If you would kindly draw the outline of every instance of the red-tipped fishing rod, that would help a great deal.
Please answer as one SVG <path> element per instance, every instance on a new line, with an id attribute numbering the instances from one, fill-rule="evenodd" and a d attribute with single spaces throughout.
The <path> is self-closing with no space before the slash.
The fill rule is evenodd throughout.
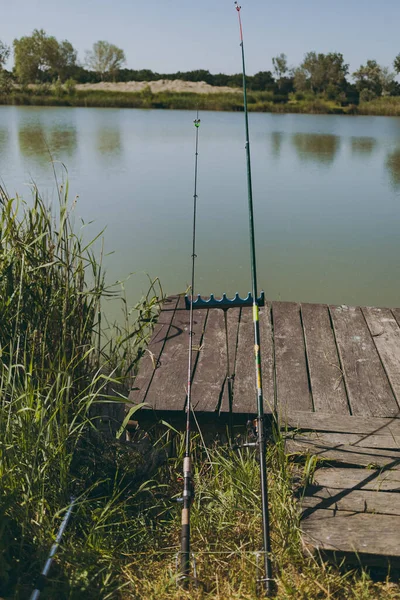
<path id="1" fill-rule="evenodd" d="M 192 248 L 191 295 L 189 321 L 189 343 L 186 415 L 185 452 L 183 466 L 182 528 L 181 531 L 181 553 L 180 570 L 183 585 L 187 585 L 190 577 L 190 557 L 191 553 L 190 538 L 190 510 L 193 497 L 192 465 L 191 462 L 191 439 L 190 420 L 192 408 L 191 398 L 192 378 L 193 330 L 193 301 L 195 285 L 196 236 L 197 190 L 198 158 L 198 148 L 200 120 L 197 111 L 197 116 L 194 122 L 195 128 L 195 161 L 194 184 L 193 207 L 193 225 Z"/>
<path id="2" fill-rule="evenodd" d="M 259 323 L 259 307 L 257 301 L 257 279 L 254 222 L 252 188 L 250 148 L 247 101 L 247 96 L 243 34 L 241 18 L 241 8 L 236 1 L 235 6 L 238 14 L 240 33 L 240 43 L 242 55 L 243 87 L 245 123 L 247 176 L 249 220 L 250 244 L 252 283 L 253 309 L 254 343 L 257 398 L 257 426 L 260 463 L 260 472 L 263 540 L 264 576 L 260 580 L 267 595 L 271 595 L 272 589 L 270 551 L 270 542 L 267 475 L 266 462 L 266 446 L 264 420 L 264 408 L 261 366 L 261 347 Z"/>

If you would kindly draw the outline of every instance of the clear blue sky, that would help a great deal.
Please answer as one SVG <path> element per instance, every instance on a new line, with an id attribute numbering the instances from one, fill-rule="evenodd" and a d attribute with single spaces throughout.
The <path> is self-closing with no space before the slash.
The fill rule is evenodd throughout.
<path id="1" fill-rule="evenodd" d="M 44 28 L 47 33 L 72 42 L 83 61 L 85 51 L 97 40 L 104 39 L 124 49 L 127 57 L 127 66 L 134 69 L 147 68 L 160 72 L 173 72 L 203 68 L 214 72 L 234 73 L 240 71 L 237 18 L 232 0 L 142 0 L 0 0 L 0 40 L 11 45 L 14 38 L 30 34 L 34 28 Z M 290 65 L 298 65 L 306 51 L 313 50 L 321 52 L 337 51 L 342 52 L 352 71 L 369 58 L 375 58 L 380 64 L 391 66 L 395 56 L 400 53 L 400 0 L 302 0 L 270 1 L 264 0 L 242 0 L 242 13 L 248 74 L 271 69 L 271 57 L 283 52 L 287 54 Z"/>

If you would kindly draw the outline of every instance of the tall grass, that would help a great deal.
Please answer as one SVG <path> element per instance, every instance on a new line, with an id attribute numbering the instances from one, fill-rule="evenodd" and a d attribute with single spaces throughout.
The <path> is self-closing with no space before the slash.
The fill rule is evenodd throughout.
<path id="1" fill-rule="evenodd" d="M 262 558 L 256 559 L 262 544 L 262 536 L 259 482 L 259 465 L 256 453 L 245 449 L 237 451 L 218 445 L 204 450 L 199 437 L 193 443 L 194 463 L 195 498 L 191 513 L 192 548 L 196 562 L 198 584 L 186 593 L 178 588 L 175 558 L 178 547 L 180 527 L 180 509 L 166 505 L 165 499 L 155 499 L 157 520 L 153 524 L 153 546 L 146 551 L 141 549 L 127 557 L 127 562 L 123 569 L 123 577 L 127 586 L 125 598 L 156 600 L 163 599 L 170 600 L 187 598 L 228 600 L 255 599 L 257 591 L 257 578 L 263 574 L 257 568 L 262 565 Z M 341 569 L 323 563 L 318 558 L 305 553 L 302 547 L 299 523 L 299 510 L 293 495 L 293 477 L 302 482 L 304 476 L 285 454 L 283 441 L 278 434 L 268 449 L 267 458 L 269 477 L 273 574 L 276 584 L 276 598 L 300 600 L 357 600 L 394 599 L 400 597 L 400 585 L 388 581 L 374 582 L 366 571 Z M 167 484 L 168 496 L 181 494 L 181 485 L 178 481 L 181 469 L 183 450 L 183 438 L 179 436 L 177 454 L 162 470 L 169 473 L 161 480 Z"/>
<path id="2" fill-rule="evenodd" d="M 71 494 L 81 495 L 80 511 L 92 496 L 100 497 L 109 477 L 114 477 L 115 495 L 121 494 L 123 489 L 118 487 L 135 461 L 117 456 L 119 448 L 110 447 L 105 454 L 114 454 L 96 476 L 94 465 L 105 442 L 93 435 L 95 425 L 93 406 L 106 402 L 120 403 L 124 396 L 120 392 L 126 374 L 143 345 L 156 314 L 159 299 L 155 293 L 143 302 L 131 330 L 107 343 L 100 329 L 100 299 L 117 293 L 106 286 L 101 264 L 96 259 L 92 243 L 87 243 L 72 230 L 70 214 L 73 208 L 68 201 L 68 184 L 60 192 L 58 209 L 52 215 L 35 188 L 30 204 L 17 197 L 12 199 L 0 188 L 0 592 L 18 597 L 26 597 L 25 586 L 32 583 L 52 539 L 59 512 L 67 503 Z M 114 495 L 108 493 L 103 501 L 104 507 L 113 502 Z"/>
<path id="3" fill-rule="evenodd" d="M 364 115 L 396 116 L 400 116 L 400 97 L 382 97 L 372 101 L 360 103 L 358 113 Z"/>
<path id="4" fill-rule="evenodd" d="M 240 91 L 229 93 L 197 94 L 190 92 L 164 92 L 154 93 L 144 90 L 140 92 L 116 92 L 96 90 L 78 90 L 76 94 L 63 96 L 41 95 L 32 91 L 24 93 L 20 92 L 14 92 L 8 95 L 0 95 L 0 104 L 48 106 L 105 107 L 160 109 L 201 110 L 226 111 L 243 111 L 243 101 Z M 342 114 L 349 111 L 349 108 L 343 108 L 334 102 L 316 98 L 316 99 L 291 102 L 287 102 L 282 96 L 274 96 L 269 92 L 250 92 L 248 96 L 248 110 L 253 112 Z M 354 113 L 354 106 L 350 109 Z"/>

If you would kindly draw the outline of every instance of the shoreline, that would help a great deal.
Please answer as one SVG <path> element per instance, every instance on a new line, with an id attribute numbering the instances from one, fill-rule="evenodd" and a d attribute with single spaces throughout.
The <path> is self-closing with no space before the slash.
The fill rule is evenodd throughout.
<path id="1" fill-rule="evenodd" d="M 0 105 L 27 106 L 44 106 L 106 108 L 126 108 L 180 110 L 190 110 L 243 112 L 243 102 L 240 90 L 224 91 L 214 91 L 210 93 L 197 93 L 185 91 L 164 91 L 153 93 L 148 85 L 138 92 L 124 91 L 111 91 L 107 89 L 95 89 L 88 87 L 77 86 L 76 93 L 68 95 L 36 94 L 35 90 L 21 91 L 0 95 Z M 347 115 L 390 116 L 400 116 L 400 97 L 386 97 L 358 105 L 341 106 L 332 101 L 316 98 L 312 100 L 294 101 L 277 96 L 272 96 L 270 92 L 248 92 L 248 112 L 291 114 L 324 114 Z"/>

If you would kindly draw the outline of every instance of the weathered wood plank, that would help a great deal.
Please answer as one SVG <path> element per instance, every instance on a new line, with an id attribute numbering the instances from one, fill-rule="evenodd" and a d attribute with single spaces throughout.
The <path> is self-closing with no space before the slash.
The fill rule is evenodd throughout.
<path id="1" fill-rule="evenodd" d="M 181 297 L 171 325 L 169 333 L 159 361 L 159 365 L 154 374 L 150 388 L 147 394 L 146 401 L 156 410 L 183 410 L 186 398 L 189 338 L 190 311 L 185 309 L 184 297 Z M 201 350 L 202 337 L 208 311 L 203 309 L 193 311 L 193 369 L 195 369 L 198 354 Z"/>
<path id="2" fill-rule="evenodd" d="M 273 324 L 275 347 L 277 402 L 280 414 L 289 414 L 293 410 L 313 411 L 313 407 L 308 378 L 304 337 L 300 316 L 300 304 L 285 302 L 273 302 L 272 307 Z"/>
<path id="3" fill-rule="evenodd" d="M 248 413 L 257 414 L 256 397 L 254 351 L 254 333 L 252 313 L 252 308 L 242 308 L 239 330 L 234 388 L 233 407 L 233 413 Z M 259 318 L 261 345 L 261 360 L 263 388 L 265 407 L 265 412 L 272 412 L 274 404 L 273 352 L 272 331 L 270 313 L 270 304 L 266 303 L 264 307 L 259 310 Z"/>
<path id="4" fill-rule="evenodd" d="M 231 387 L 231 399 L 229 399 L 229 390 L 228 381 L 225 382 L 224 390 L 222 400 L 219 407 L 219 413 L 227 413 L 232 409 L 230 401 L 233 405 L 234 382 L 237 354 L 237 348 L 239 325 L 241 310 L 240 308 L 232 308 L 227 311 L 228 346 L 229 352 L 229 372 L 231 379 L 230 383 Z"/>
<path id="5" fill-rule="evenodd" d="M 307 356 L 308 361 L 314 407 L 315 411 L 339 414 L 350 414 L 346 391 L 343 381 L 343 374 L 341 369 L 335 340 L 330 319 L 329 311 L 327 305 L 311 304 L 301 304 L 301 310 Z"/>
<path id="6" fill-rule="evenodd" d="M 301 526 L 303 533 L 303 540 L 308 544 L 320 550 L 338 551 L 356 553 L 360 555 L 360 560 L 364 562 L 363 554 L 378 555 L 389 557 L 400 557 L 400 517 L 394 516 L 339 512 L 335 514 L 332 510 L 318 510 L 303 521 Z"/>
<path id="7" fill-rule="evenodd" d="M 280 420 L 282 428 L 305 430 L 313 430 L 320 431 L 364 434 L 385 435 L 400 436 L 400 416 L 383 418 L 375 417 L 364 417 L 352 416 L 332 415 L 320 413 L 307 413 L 300 411 L 294 411 L 287 415 L 282 415 Z"/>
<path id="8" fill-rule="evenodd" d="M 332 462 L 353 465 L 367 466 L 374 465 L 381 467 L 399 468 L 400 464 L 400 451 L 375 449 L 360 448 L 348 445 L 332 445 L 328 443 L 321 443 L 315 440 L 303 438 L 305 439 L 290 439 L 286 440 L 286 452 L 290 454 L 309 454 L 314 455 L 321 459 L 326 459 Z"/>
<path id="9" fill-rule="evenodd" d="M 391 311 L 397 322 L 400 327 L 400 308 L 392 308 Z"/>
<path id="10" fill-rule="evenodd" d="M 202 342 L 202 347 L 196 369 L 192 390 L 192 401 L 194 409 L 200 412 L 204 411 L 211 412 L 217 411 L 222 401 L 224 392 L 226 387 L 227 360 L 226 337 L 224 315 L 222 310 L 215 309 L 209 311 L 206 328 Z"/>
<path id="11" fill-rule="evenodd" d="M 348 488 L 338 489 L 311 485 L 306 488 L 304 497 L 301 502 L 301 510 L 306 511 L 307 517 L 311 514 L 311 509 L 318 510 L 326 510 L 349 511 L 357 513 L 368 513 L 394 515 L 400 516 L 400 494 L 395 492 L 374 491 L 364 490 L 353 490 Z"/>
<path id="12" fill-rule="evenodd" d="M 353 468 L 321 468 L 316 471 L 314 478 L 315 484 L 333 489 L 354 488 L 373 491 L 400 492 L 400 470 L 377 470 Z"/>
<path id="13" fill-rule="evenodd" d="M 366 448 L 395 449 L 400 450 L 400 436 L 364 434 L 340 433 L 311 431 L 306 433 L 297 433 L 295 432 L 287 434 L 287 439 L 293 439 L 301 441 L 302 436 L 306 436 L 307 439 L 316 441 L 321 444 L 328 444 L 332 446 L 337 446 L 348 445 L 357 448 Z"/>
<path id="14" fill-rule="evenodd" d="M 135 379 L 132 389 L 129 396 L 129 403 L 137 404 L 145 401 L 147 392 L 159 362 L 159 359 L 165 343 L 168 338 L 170 328 L 179 300 L 179 296 L 172 296 L 167 298 L 163 304 L 149 344 L 147 350 L 141 360 L 138 374 Z"/>
<path id="15" fill-rule="evenodd" d="M 400 407 L 400 328 L 393 315 L 389 309 L 384 309 L 369 307 L 362 309 L 364 315 L 388 378 L 390 382 L 398 404 Z"/>
<path id="16" fill-rule="evenodd" d="M 337 307 L 330 308 L 342 366 L 344 372 L 345 382 L 352 414 L 356 415 L 391 416 L 398 413 L 398 406 L 369 331 L 360 308 L 350 307 Z"/>

